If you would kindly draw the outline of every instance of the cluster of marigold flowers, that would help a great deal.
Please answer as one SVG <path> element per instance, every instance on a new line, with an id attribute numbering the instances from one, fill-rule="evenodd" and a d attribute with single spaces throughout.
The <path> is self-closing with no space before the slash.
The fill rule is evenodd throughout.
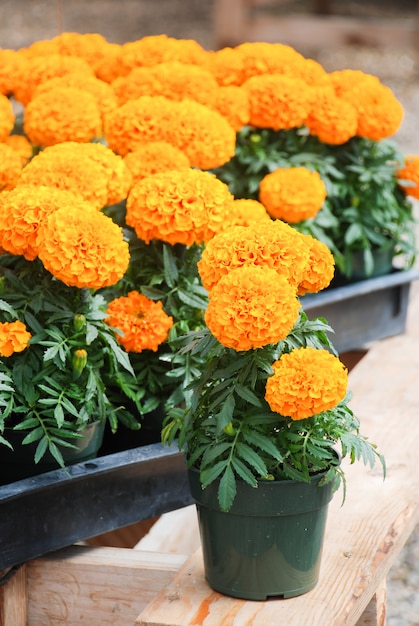
<path id="1" fill-rule="evenodd" d="M 126 222 L 145 243 L 157 238 L 170 244 L 207 244 L 229 225 L 244 227 L 251 238 L 255 224 L 272 226 L 279 219 L 292 223 L 316 216 L 327 194 L 319 174 L 299 167 L 281 168 L 266 176 L 260 187 L 260 201 L 235 199 L 224 184 L 208 171 L 223 165 L 234 156 L 236 134 L 244 125 L 281 130 L 303 127 L 326 143 L 341 144 L 356 135 L 378 141 L 395 133 L 402 119 L 403 109 L 391 91 L 376 77 L 358 71 L 346 70 L 328 73 L 321 65 L 283 44 L 249 43 L 216 51 L 206 51 L 195 40 L 177 40 L 163 35 L 147 37 L 121 45 L 110 43 L 99 34 L 64 33 L 50 40 L 40 41 L 20 50 L 0 50 L 0 247 L 10 254 L 22 255 L 28 260 L 39 258 L 48 271 L 69 286 L 99 288 L 115 284 L 124 274 L 129 264 L 129 248 L 122 231 L 101 209 L 126 199 Z M 305 245 L 311 256 L 311 270 L 294 283 L 299 294 L 320 289 L 329 264 L 314 245 Z M 400 174 L 406 193 L 419 196 L 419 159 L 410 156 Z M 147 317 L 134 296 L 119 304 L 122 310 L 136 302 L 138 319 Z M 13 132 L 18 113 L 23 112 L 23 135 Z M 142 346 L 137 342 L 127 341 L 132 350 Z M 243 281 L 258 281 L 257 277 L 243 277 Z"/>
<path id="2" fill-rule="evenodd" d="M 297 295 L 308 292 L 316 292 L 327 287 L 333 277 L 334 261 L 328 247 L 310 236 L 301 234 L 280 220 L 269 223 L 261 222 L 250 227 L 232 226 L 209 241 L 198 264 L 200 276 L 209 293 L 209 302 L 205 317 L 208 328 L 221 344 L 238 352 L 257 349 L 284 340 L 296 324 L 301 306 Z M 294 420 L 303 419 L 332 408 L 345 397 L 347 386 L 347 371 L 339 359 L 325 350 L 302 348 L 280 357 L 273 365 L 274 374 L 267 381 L 265 398 L 272 410 Z"/>

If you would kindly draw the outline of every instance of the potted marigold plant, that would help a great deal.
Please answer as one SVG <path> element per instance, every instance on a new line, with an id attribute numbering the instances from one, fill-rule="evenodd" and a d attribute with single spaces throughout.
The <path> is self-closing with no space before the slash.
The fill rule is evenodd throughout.
<path id="1" fill-rule="evenodd" d="M 374 444 L 361 434 L 359 421 L 350 409 L 347 372 L 328 337 L 330 328 L 324 319 L 308 321 L 298 296 L 327 287 L 333 275 L 334 259 L 326 245 L 278 220 L 249 227 L 233 226 L 209 240 L 198 264 L 201 278 L 209 293 L 209 303 L 205 315 L 206 328 L 178 339 L 179 351 L 203 357 L 200 374 L 190 386 L 186 408 L 171 410 L 163 430 L 163 441 L 170 444 L 176 439 L 185 456 L 189 471 L 191 491 L 199 511 L 206 577 L 215 590 L 234 596 L 250 599 L 264 599 L 270 595 L 295 596 L 310 590 L 318 580 L 322 542 L 328 502 L 344 477 L 340 459 L 360 460 L 373 466 L 377 458 L 384 463 Z"/>

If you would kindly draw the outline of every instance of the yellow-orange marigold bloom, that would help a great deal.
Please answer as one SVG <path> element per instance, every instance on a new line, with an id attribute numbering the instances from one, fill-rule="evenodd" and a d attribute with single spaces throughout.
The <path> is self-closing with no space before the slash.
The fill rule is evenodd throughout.
<path id="1" fill-rule="evenodd" d="M 115 204 L 126 197 L 131 184 L 131 176 L 121 157 L 113 153 L 111 149 L 99 143 L 92 143 L 82 144 L 75 142 L 65 142 L 47 148 L 35 156 L 23 170 L 18 184 L 43 185 L 77 192 L 99 209 L 110 204 Z"/>
<path id="2" fill-rule="evenodd" d="M 20 66 L 18 74 L 16 78 L 14 90 L 14 97 L 21 103 L 26 106 L 32 98 L 34 92 L 38 85 L 56 76 L 61 76 L 71 72 L 82 73 L 92 76 L 93 70 L 86 61 L 80 58 L 56 54 L 49 54 L 44 56 L 34 55 L 23 50 L 18 53 L 22 54 L 25 60 Z"/>
<path id="3" fill-rule="evenodd" d="M 122 331 L 122 335 L 118 333 L 117 339 L 127 352 L 134 352 L 138 353 L 144 350 L 150 350 L 156 352 L 161 344 L 167 339 L 169 331 L 173 324 L 173 318 L 166 314 L 160 301 L 155 302 L 136 291 L 130 291 L 127 296 L 120 297 L 110 302 L 107 309 L 107 316 L 106 321 L 109 325 Z"/>
<path id="4" fill-rule="evenodd" d="M 156 35 L 147 36 L 132 42 L 128 42 L 122 45 L 119 67 L 119 76 L 127 75 L 134 67 L 153 66 L 165 62 L 176 61 L 187 64 L 200 65 L 205 65 L 207 56 L 206 50 L 196 41 L 192 39 L 180 39 L 169 37 L 166 34 Z"/>
<path id="5" fill-rule="evenodd" d="M 134 151 L 127 154 L 124 158 L 124 162 L 132 174 L 133 180 L 133 184 L 153 174 L 176 169 L 190 168 L 190 163 L 188 158 L 182 151 L 166 142 L 160 141 L 145 144 Z"/>
<path id="6" fill-rule="evenodd" d="M 24 132 L 33 144 L 39 146 L 50 146 L 69 141 L 84 143 L 102 135 L 102 123 L 100 110 L 95 97 L 86 91 L 71 87 L 55 87 L 33 98 L 26 106 L 24 120 Z"/>
<path id="7" fill-rule="evenodd" d="M 33 155 L 33 147 L 27 138 L 23 135 L 12 134 L 5 139 L 4 143 L 9 146 L 20 156 L 21 162 L 22 167 L 27 164 Z"/>
<path id="8" fill-rule="evenodd" d="M 274 269 L 279 275 L 283 275 L 296 289 L 302 280 L 309 258 L 309 248 L 304 238 L 294 228 L 283 222 L 277 220 L 273 221 L 252 223 L 251 227 L 245 226 L 234 226 L 227 228 L 208 241 L 198 264 L 199 273 L 204 286 L 207 290 L 211 291 L 223 276 L 238 267 L 252 265 Z"/>
<path id="9" fill-rule="evenodd" d="M 142 96 L 147 95 L 151 96 L 160 95 L 172 100 L 178 101 L 188 98 L 209 106 L 214 100 L 218 85 L 212 73 L 200 66 L 187 64 L 176 61 L 162 63 L 149 67 L 136 67 L 126 76 L 117 78 L 111 85 L 118 98 L 119 105 L 133 99 L 137 99 Z"/>
<path id="10" fill-rule="evenodd" d="M 317 136 L 320 141 L 327 144 L 339 145 L 344 143 L 356 135 L 358 126 L 358 113 L 354 106 L 349 102 L 337 97 L 331 87 L 327 88 L 319 88 L 314 91 L 315 97 L 311 110 L 304 124 L 309 128 L 311 134 Z"/>
<path id="11" fill-rule="evenodd" d="M 227 185 L 208 172 L 194 169 L 187 170 L 173 170 L 155 174 L 143 179 L 133 186 L 127 198 L 126 223 L 134 228 L 138 237 L 148 243 L 154 238 L 173 244 L 178 243 L 190 245 L 207 241 L 226 226 L 231 219 L 233 198 Z"/>
<path id="12" fill-rule="evenodd" d="M 328 247 L 324 243 L 309 235 L 303 235 L 309 249 L 309 259 L 301 281 L 298 287 L 298 294 L 303 295 L 306 293 L 316 293 L 328 287 L 334 275 L 334 271 L 335 267 L 334 258 Z"/>
<path id="13" fill-rule="evenodd" d="M 282 355 L 280 359 L 273 364 L 274 374 L 267 380 L 265 398 L 272 411 L 276 412 L 295 420 L 301 420 L 319 414 L 336 406 L 346 395 L 348 380 L 347 370 L 341 361 L 326 350 L 321 350 L 310 347 L 303 347 Z"/>
<path id="14" fill-rule="evenodd" d="M 245 42 L 235 47 L 243 57 L 245 72 L 245 80 L 251 77 L 266 74 L 287 74 L 294 77 L 300 65 L 305 62 L 303 55 L 298 52 L 292 47 L 288 45 L 280 43 L 260 42 Z"/>
<path id="15" fill-rule="evenodd" d="M 18 51 L 10 49 L 0 49 L 0 93 L 7 96 L 12 94 L 14 90 L 16 82 L 16 76 L 18 75 L 20 66 L 25 62 L 24 58 Z"/>
<path id="16" fill-rule="evenodd" d="M 256 127 L 276 130 L 297 128 L 302 126 L 310 111 L 313 96 L 311 89 L 303 80 L 289 76 L 277 74 L 266 74 L 251 77 L 242 86 L 248 92 L 250 107 L 250 124 Z"/>
<path id="17" fill-rule="evenodd" d="M 330 79 L 338 97 L 350 102 L 357 110 L 358 118 L 357 135 L 373 140 L 378 141 L 394 134 L 399 129 L 404 113 L 402 105 L 395 96 L 390 88 L 382 84 L 378 78 L 372 75 L 366 74 L 358 70 L 343 70 L 330 73 Z"/>
<path id="18" fill-rule="evenodd" d="M 20 179 L 22 171 L 21 160 L 19 154 L 10 146 L 4 143 L 0 143 L 0 191 L 13 189 Z"/>
<path id="19" fill-rule="evenodd" d="M 233 219 L 234 225 L 248 226 L 256 222 L 264 221 L 265 222 L 271 221 L 270 217 L 262 203 L 254 199 L 240 198 L 233 201 Z"/>
<path id="20" fill-rule="evenodd" d="M 25 324 L 18 320 L 11 322 L 0 323 L 0 357 L 8 357 L 17 352 L 22 352 L 28 345 L 32 335 L 27 330 Z"/>
<path id="21" fill-rule="evenodd" d="M 53 212 L 45 221 L 42 228 L 42 239 L 39 243 L 39 256 L 45 268 L 54 276 L 68 286 L 83 287 L 98 289 L 115 284 L 124 276 L 129 264 L 129 254 L 128 245 L 124 238 L 122 229 L 108 217 L 94 208 L 87 210 L 84 202 L 81 206 L 74 205 L 71 210 L 67 207 Z"/>
<path id="22" fill-rule="evenodd" d="M 15 114 L 14 114 L 10 100 L 4 95 L 0 93 L 0 142 L 4 142 L 11 132 L 13 128 L 15 120 Z"/>
<path id="23" fill-rule="evenodd" d="M 209 301 L 205 316 L 206 323 L 210 331 L 224 346 L 240 351 L 258 348 L 268 344 L 274 344 L 286 337 L 296 323 L 300 306 L 295 289 L 284 276 L 279 276 L 273 269 L 254 266 L 243 266 L 224 275 L 209 293 Z"/>
<path id="24" fill-rule="evenodd" d="M 226 119 L 236 132 L 249 123 L 250 117 L 250 107 L 248 94 L 246 90 L 239 86 L 229 85 L 231 86 L 220 86 L 216 93 L 214 102 L 211 106 L 220 113 Z"/>
<path id="25" fill-rule="evenodd" d="M 225 47 L 214 51 L 209 51 L 207 57 L 206 66 L 212 73 L 220 86 L 240 86 L 247 79 L 246 70 L 245 55 L 237 48 Z"/>
<path id="26" fill-rule="evenodd" d="M 99 75 L 104 67 L 109 61 L 110 51 L 114 52 L 114 47 L 119 48 L 118 44 L 110 44 L 105 37 L 97 33 L 87 33 L 63 32 L 49 41 L 52 48 L 47 54 L 54 53 L 83 59 L 93 70 L 95 74 Z M 37 48 L 38 41 L 29 48 L 34 53 L 41 53 Z"/>
<path id="27" fill-rule="evenodd" d="M 402 188 L 406 195 L 419 199 L 419 155 L 406 155 L 404 161 L 404 166 L 397 170 L 396 174 L 398 179 L 401 181 L 409 181 L 409 183 L 414 183 L 407 186 L 403 185 Z"/>
<path id="28" fill-rule="evenodd" d="M 43 186 L 28 186 L 22 185 L 0 194 L 0 244 L 4 250 L 15 255 L 22 255 L 28 260 L 33 260 L 37 257 L 39 248 L 39 230 L 50 213 L 60 208 L 66 208 L 71 209 L 75 204 L 83 206 L 83 202 L 89 208 L 91 204 L 83 201 L 82 196 L 76 192 L 71 192 Z"/>
<path id="29" fill-rule="evenodd" d="M 136 100 L 129 101 L 108 115 L 105 121 L 105 134 L 109 147 L 122 156 L 141 147 L 144 143 L 164 141 L 180 149 L 188 158 L 192 166 L 202 169 L 210 169 L 223 165 L 234 156 L 236 139 L 236 134 L 225 118 L 217 112 L 195 101 L 185 100 L 180 102 L 172 101 L 162 96 L 144 96 Z"/>
<path id="30" fill-rule="evenodd" d="M 296 223 L 316 216 L 323 204 L 326 197 L 326 188 L 319 174 L 304 167 L 292 167 L 288 168 L 279 168 L 268 174 L 260 181 L 259 196 L 261 202 L 272 217 L 283 220 L 289 223 Z"/>
<path id="31" fill-rule="evenodd" d="M 86 76 L 85 73 L 77 73 L 73 72 L 62 76 L 52 78 L 39 85 L 34 91 L 33 98 L 52 90 L 63 87 L 68 88 L 75 88 L 89 93 L 93 96 L 100 111 L 102 123 L 106 114 L 118 107 L 118 100 L 111 85 L 95 76 Z M 50 97 L 54 97 L 53 93 Z"/>

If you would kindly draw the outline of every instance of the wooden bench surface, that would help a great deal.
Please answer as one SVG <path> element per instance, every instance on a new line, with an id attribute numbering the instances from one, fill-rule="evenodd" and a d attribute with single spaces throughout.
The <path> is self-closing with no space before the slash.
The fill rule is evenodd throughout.
<path id="1" fill-rule="evenodd" d="M 137 626 L 231 626 L 283 624 L 290 626 L 305 624 L 312 626 L 348 626 L 367 622 L 362 617 L 375 593 L 382 594 L 385 577 L 419 519 L 419 477 L 416 446 L 419 434 L 419 293 L 412 288 L 406 334 L 375 343 L 350 374 L 350 386 L 353 392 L 352 407 L 361 419 L 362 432 L 378 445 L 387 462 L 387 477 L 384 482 L 379 466 L 372 470 L 361 463 L 345 464 L 347 479 L 347 495 L 345 503 L 341 507 L 341 491 L 336 494 L 330 506 L 319 582 L 315 589 L 302 596 L 288 600 L 270 600 L 266 602 L 251 602 L 228 598 L 211 590 L 204 579 L 202 557 L 198 549 L 182 567 L 172 581 L 141 614 L 136 622 Z M 185 523 L 183 533 L 189 533 Z"/>

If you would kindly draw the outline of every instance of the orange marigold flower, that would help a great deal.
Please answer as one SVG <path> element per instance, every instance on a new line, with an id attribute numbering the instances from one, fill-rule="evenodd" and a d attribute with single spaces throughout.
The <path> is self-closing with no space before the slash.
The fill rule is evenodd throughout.
<path id="1" fill-rule="evenodd" d="M 377 77 L 354 70 L 341 70 L 343 71 L 330 73 L 330 79 L 338 96 L 349 102 L 356 108 L 358 116 L 358 125 L 356 135 L 377 141 L 392 135 L 399 129 L 404 113 L 402 105 L 394 95 L 391 89 L 381 83 Z"/>
<path id="2" fill-rule="evenodd" d="M 129 250 L 120 227 L 104 214 L 98 211 L 93 207 L 87 209 L 85 203 L 71 207 L 61 208 L 51 213 L 44 223 L 42 229 L 42 238 L 39 242 L 39 256 L 45 268 L 54 276 L 68 286 L 85 287 L 96 289 L 113 285 L 121 279 L 127 270 L 129 262 Z"/>
<path id="3" fill-rule="evenodd" d="M 153 239 L 161 240 L 172 244 L 179 243 L 187 245 L 208 241 L 216 233 L 222 230 L 232 217 L 232 209 L 233 197 L 227 185 L 208 172 L 194 169 L 187 170 L 173 170 L 155 174 L 143 179 L 133 186 L 127 198 L 126 223 L 134 228 L 138 237 L 148 243 Z"/>
<path id="4" fill-rule="evenodd" d="M 148 67 L 136 67 L 126 76 L 117 78 L 111 85 L 117 96 L 120 105 L 130 100 L 146 95 L 152 96 L 160 95 L 172 100 L 178 101 L 188 98 L 209 106 L 214 100 L 218 85 L 213 75 L 203 67 L 181 63 L 177 61 L 171 61 Z"/>
<path id="5" fill-rule="evenodd" d="M 62 76 L 52 78 L 44 82 L 35 89 L 33 96 L 35 98 L 42 94 L 60 87 L 71 88 L 75 88 L 90 93 L 94 98 L 99 109 L 103 123 L 106 114 L 118 107 L 118 100 L 111 85 L 104 81 L 94 76 L 88 76 L 84 73 L 70 73 Z M 55 97 L 53 93 L 51 97 Z"/>
<path id="6" fill-rule="evenodd" d="M 226 47 L 218 50 L 208 52 L 206 66 L 212 73 L 220 86 L 240 86 L 247 79 L 245 58 L 244 54 L 237 48 Z"/>
<path id="7" fill-rule="evenodd" d="M 90 201 L 96 208 L 100 209 L 110 204 L 115 204 L 126 197 L 131 183 L 131 176 L 121 157 L 113 153 L 111 149 L 98 143 L 81 144 L 76 142 L 66 142 L 47 148 L 35 156 L 23 170 L 18 184 L 43 185 L 80 193 L 84 199 Z"/>
<path id="8" fill-rule="evenodd" d="M 13 189 L 20 179 L 22 171 L 21 160 L 19 154 L 11 147 L 4 143 L 0 143 L 0 191 Z"/>
<path id="9" fill-rule="evenodd" d="M 329 144 L 339 145 L 344 143 L 356 135 L 358 126 L 358 114 L 354 106 L 349 102 L 337 97 L 331 88 L 319 88 L 315 90 L 315 99 L 311 110 L 304 124 L 309 128 L 311 134 L 317 136 L 321 142 Z"/>
<path id="10" fill-rule="evenodd" d="M 68 141 L 87 142 L 102 135 L 102 123 L 100 111 L 95 97 L 86 91 L 71 87 L 55 87 L 33 98 L 26 106 L 24 120 L 24 132 L 33 144 L 39 146 L 49 146 Z"/>
<path id="11" fill-rule="evenodd" d="M 261 202 L 272 217 L 283 220 L 289 223 L 297 223 L 316 216 L 323 204 L 326 197 L 326 188 L 319 174 L 304 167 L 292 167 L 288 168 L 279 168 L 268 174 L 260 181 L 259 196 Z"/>
<path id="12" fill-rule="evenodd" d="M 189 160 L 185 154 L 177 148 L 166 142 L 161 141 L 157 141 L 146 144 L 127 154 L 124 158 L 124 162 L 130 171 L 132 175 L 134 183 L 153 174 L 176 169 L 190 168 L 190 164 Z"/>
<path id="13" fill-rule="evenodd" d="M 15 121 L 15 117 L 10 100 L 4 95 L 0 93 L 0 142 L 4 142 L 11 132 L 13 128 Z"/>
<path id="14" fill-rule="evenodd" d="M 18 72 L 15 83 L 14 93 L 15 99 L 24 105 L 29 103 L 36 88 L 40 84 L 56 76 L 61 76 L 71 72 L 82 73 L 92 76 L 93 70 L 86 61 L 80 58 L 67 56 L 59 54 L 49 54 L 44 56 L 32 55 L 24 50 L 19 53 L 23 55 L 25 60 L 21 65 Z"/>
<path id="15" fill-rule="evenodd" d="M 119 154 L 125 156 L 129 151 L 134 151 L 145 143 L 164 141 L 180 149 L 188 158 L 192 166 L 202 169 L 210 169 L 223 165 L 234 156 L 236 139 L 236 135 L 233 129 L 219 113 L 197 102 L 186 100 L 179 102 L 171 101 L 162 96 L 144 96 L 136 100 L 129 101 L 108 115 L 105 124 L 105 133 L 109 147 Z"/>
<path id="16" fill-rule="evenodd" d="M 248 226 L 254 223 L 263 221 L 266 222 L 271 221 L 270 217 L 262 203 L 253 199 L 241 198 L 243 199 L 235 199 L 233 203 L 233 219 L 234 225 Z"/>
<path id="17" fill-rule="evenodd" d="M 220 86 L 217 91 L 215 96 L 215 100 L 212 107 L 220 113 L 226 119 L 236 132 L 249 123 L 250 115 L 250 107 L 248 93 L 241 87 L 232 85 L 230 86 Z"/>
<path id="18" fill-rule="evenodd" d="M 22 135 L 12 134 L 5 139 L 4 143 L 9 146 L 20 156 L 21 162 L 22 167 L 27 164 L 33 155 L 33 146 L 26 137 Z"/>
<path id="19" fill-rule="evenodd" d="M 276 130 L 297 128 L 302 126 L 310 111 L 313 96 L 311 89 L 303 80 L 280 74 L 265 74 L 252 77 L 243 84 L 243 88 L 247 90 L 249 96 L 250 110 L 250 124 L 256 127 Z"/>
<path id="20" fill-rule="evenodd" d="M 209 301 L 205 316 L 206 324 L 211 332 L 223 346 L 240 351 L 258 348 L 268 344 L 274 344 L 286 337 L 296 323 L 300 306 L 295 289 L 284 276 L 278 276 L 275 270 L 266 267 L 244 266 L 234 270 L 223 276 L 209 293 Z"/>
<path id="21" fill-rule="evenodd" d="M 136 291 L 130 291 L 127 296 L 120 297 L 110 302 L 107 309 L 107 316 L 106 321 L 109 325 L 122 331 L 122 335 L 118 333 L 117 339 L 127 352 L 140 352 L 147 350 L 157 351 L 160 345 L 167 339 L 169 331 L 173 324 L 173 318 L 165 313 L 161 301 L 155 302 Z"/>
<path id="22" fill-rule="evenodd" d="M 0 194 L 0 244 L 3 249 L 14 255 L 22 255 L 28 260 L 33 260 L 37 257 L 39 248 L 39 230 L 50 213 L 60 208 L 71 208 L 76 204 L 84 205 L 82 196 L 76 193 L 43 186 L 27 186 L 23 185 L 16 187 L 10 191 L 6 191 Z M 91 207 L 90 203 L 85 202 L 87 207 Z"/>
<path id="23" fill-rule="evenodd" d="M 51 40 L 51 44 L 55 47 L 55 53 L 73 57 L 78 57 L 86 61 L 93 70 L 95 74 L 99 75 L 103 67 L 109 60 L 110 51 L 119 46 L 107 42 L 106 38 L 97 33 L 85 33 L 65 32 L 59 34 Z"/>
<path id="24" fill-rule="evenodd" d="M 419 155 L 406 155 L 404 159 L 404 166 L 396 171 L 396 173 L 399 183 L 406 195 L 419 199 Z M 401 184 L 400 181 L 408 181 L 408 184 Z"/>
<path id="25" fill-rule="evenodd" d="M 16 82 L 16 76 L 18 75 L 20 66 L 25 62 L 24 58 L 18 51 L 9 49 L 0 49 L 0 93 L 7 96 L 13 94 Z"/>
<path id="26" fill-rule="evenodd" d="M 283 222 L 278 220 L 266 222 L 255 222 L 250 227 L 244 226 L 234 226 L 226 229 L 218 234 L 208 241 L 198 264 L 199 273 L 204 287 L 211 291 L 223 276 L 238 267 L 252 265 L 274 269 L 280 275 L 284 275 L 287 279 L 296 289 L 301 282 L 309 259 L 309 249 L 305 240 L 294 228 Z"/>
<path id="27" fill-rule="evenodd" d="M 126 43 L 122 46 L 119 71 L 120 76 L 127 75 L 134 67 L 149 66 L 153 66 L 164 62 L 175 61 L 187 64 L 200 65 L 205 65 L 207 56 L 207 53 L 197 41 L 193 40 L 172 38 L 163 34 L 157 35 L 147 36 L 135 41 Z"/>
<path id="28" fill-rule="evenodd" d="M 32 335 L 27 330 L 25 324 L 18 320 L 17 321 L 11 322 L 0 323 L 0 357 L 8 357 L 17 352 L 22 352 L 28 345 Z"/>
<path id="29" fill-rule="evenodd" d="M 294 350 L 288 354 L 283 354 L 280 359 L 273 364 L 274 374 L 267 380 L 265 398 L 272 411 L 276 412 L 295 420 L 304 419 L 331 409 L 339 403 L 346 395 L 348 380 L 347 370 L 340 360 L 326 350 L 321 350 L 310 347 L 303 347 Z"/>
<path id="30" fill-rule="evenodd" d="M 309 259 L 301 281 L 298 287 L 298 294 L 303 295 L 306 293 L 316 293 L 328 287 L 334 275 L 334 269 L 335 267 L 334 258 L 328 247 L 322 242 L 309 235 L 302 235 L 304 238 L 309 249 Z"/>
<path id="31" fill-rule="evenodd" d="M 292 47 L 286 44 L 265 42 L 244 42 L 236 48 L 243 57 L 245 70 L 245 80 L 251 77 L 266 74 L 287 74 L 290 76 L 296 76 L 296 70 L 305 60 L 303 56 Z"/>

